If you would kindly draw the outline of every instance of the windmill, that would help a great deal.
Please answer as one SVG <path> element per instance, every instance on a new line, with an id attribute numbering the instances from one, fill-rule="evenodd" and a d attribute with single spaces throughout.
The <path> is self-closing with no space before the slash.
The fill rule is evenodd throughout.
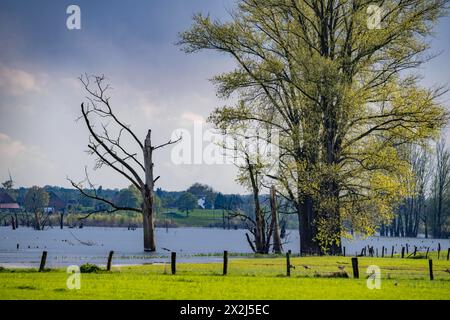
<path id="1" fill-rule="evenodd" d="M 5 190 L 9 190 L 13 188 L 14 184 L 14 181 L 12 179 L 10 170 L 8 170 L 9 178 L 10 179 L 2 183 L 2 185 Z"/>

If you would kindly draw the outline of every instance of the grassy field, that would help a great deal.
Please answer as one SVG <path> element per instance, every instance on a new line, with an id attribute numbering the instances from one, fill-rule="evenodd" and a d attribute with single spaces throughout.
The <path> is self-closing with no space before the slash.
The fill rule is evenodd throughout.
<path id="1" fill-rule="evenodd" d="M 172 210 L 167 210 L 160 214 L 158 221 L 160 225 L 164 225 L 165 218 L 179 227 L 188 227 L 193 226 L 200 227 L 223 226 L 223 216 L 222 210 L 202 209 L 195 209 L 189 212 L 189 216 L 184 212 L 174 209 L 170 209 Z M 225 216 L 225 223 L 227 223 L 227 220 Z"/>
<path id="2" fill-rule="evenodd" d="M 423 259 L 359 258 L 360 279 L 352 279 L 351 259 L 347 257 L 304 257 L 290 259 L 295 268 L 291 273 L 291 277 L 286 276 L 286 263 L 285 258 L 231 259 L 229 263 L 229 275 L 222 276 L 222 263 L 196 264 L 177 264 L 177 275 L 170 275 L 170 265 L 155 265 L 114 267 L 112 272 L 81 274 L 81 288 L 77 290 L 70 290 L 66 288 L 67 274 L 64 268 L 39 273 L 34 270 L 1 270 L 0 275 L 0 299 L 450 299 L 450 273 L 446 271 L 450 266 L 450 262 L 443 260 L 434 260 L 434 281 L 429 281 L 428 268 L 428 260 Z M 378 265 L 381 270 L 381 289 L 367 289 L 366 268 L 370 265 Z M 331 277 L 332 273 L 339 271 L 339 265 L 351 278 L 339 278 Z"/>
<path id="3" fill-rule="evenodd" d="M 228 220 L 228 213 L 220 209 L 195 209 L 190 211 L 188 215 L 183 211 L 176 209 L 164 209 L 156 215 L 156 225 L 162 228 L 167 227 L 209 227 L 222 228 L 222 227 L 234 229 L 235 227 L 244 228 L 245 226 L 240 219 L 236 218 Z M 142 216 L 140 213 L 126 211 L 114 213 L 97 213 L 83 220 L 84 226 L 117 227 L 142 226 Z M 77 226 L 81 223 L 79 219 L 87 215 L 84 213 L 72 213 L 66 217 L 65 223 L 70 226 Z M 298 229 L 298 224 L 297 217 L 292 215 L 287 218 L 286 227 L 289 229 Z M 59 226 L 59 214 L 50 216 L 49 224 L 53 226 Z"/>

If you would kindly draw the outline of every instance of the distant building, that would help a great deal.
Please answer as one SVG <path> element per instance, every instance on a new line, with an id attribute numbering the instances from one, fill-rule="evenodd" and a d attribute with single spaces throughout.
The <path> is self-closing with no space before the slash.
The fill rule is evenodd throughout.
<path id="1" fill-rule="evenodd" d="M 0 190 L 0 211 L 19 210 L 20 208 L 19 204 L 7 193 L 4 190 Z"/>
<path id="2" fill-rule="evenodd" d="M 48 207 L 44 208 L 44 212 L 49 213 L 64 212 L 66 207 L 66 203 L 57 195 L 52 191 L 48 191 L 49 197 L 49 202 Z"/>
<path id="3" fill-rule="evenodd" d="M 198 206 L 202 208 L 203 209 L 205 209 L 206 197 L 202 196 L 203 197 L 200 197 L 197 201 Z"/>

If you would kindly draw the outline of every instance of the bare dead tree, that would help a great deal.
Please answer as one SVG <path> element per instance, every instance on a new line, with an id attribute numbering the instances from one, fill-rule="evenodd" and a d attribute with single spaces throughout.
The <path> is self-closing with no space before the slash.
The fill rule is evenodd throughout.
<path id="1" fill-rule="evenodd" d="M 107 204 L 110 209 L 100 211 L 114 212 L 124 210 L 142 213 L 143 219 L 144 241 L 144 251 L 156 251 L 155 230 L 155 215 L 153 207 L 153 194 L 155 182 L 159 179 L 159 176 L 155 177 L 153 171 L 154 166 L 153 159 L 153 152 L 164 147 L 178 142 L 181 137 L 156 146 L 152 145 L 151 130 L 149 130 L 144 140 L 140 140 L 130 127 L 117 117 L 110 104 L 110 98 L 107 94 L 111 88 L 109 84 L 105 84 L 105 76 L 90 76 L 86 75 L 79 78 L 86 92 L 88 103 L 81 103 L 81 117 L 89 131 L 88 153 L 96 158 L 95 170 L 107 166 L 126 179 L 139 190 L 142 196 L 142 202 L 140 208 L 120 206 L 96 193 L 96 187 L 91 183 L 86 169 L 86 179 L 78 184 L 69 179 L 73 187 L 79 190 L 84 196 Z M 126 148 L 124 139 L 136 146 L 137 152 L 130 151 Z M 99 121 L 101 130 L 97 129 L 95 121 Z M 85 189 L 82 183 L 87 183 L 89 188 Z M 98 211 L 92 211 L 89 215 Z"/>
<path id="2" fill-rule="evenodd" d="M 233 163 L 238 169 L 238 173 L 237 181 L 251 192 L 253 200 L 254 210 L 253 215 L 236 210 L 229 211 L 229 217 L 241 219 L 250 233 L 246 233 L 246 238 L 249 245 L 255 253 L 267 254 L 272 246 L 275 253 L 281 253 L 282 247 L 280 236 L 275 191 L 264 182 L 273 165 L 274 159 L 270 151 L 270 135 L 265 136 L 261 134 L 260 129 L 268 130 L 265 128 L 256 128 L 256 130 L 247 130 L 241 123 L 237 122 L 222 128 L 221 128 L 227 136 L 233 138 L 233 143 L 230 145 L 226 143 L 221 144 L 227 157 L 226 151 L 233 151 Z M 271 190 L 270 203 L 270 210 L 266 210 L 261 201 L 261 192 L 263 188 Z M 270 242 L 274 236 L 273 243 Z"/>

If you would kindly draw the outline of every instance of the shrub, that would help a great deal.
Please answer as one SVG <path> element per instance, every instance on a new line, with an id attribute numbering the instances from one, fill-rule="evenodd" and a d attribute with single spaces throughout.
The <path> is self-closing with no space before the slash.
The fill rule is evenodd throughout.
<path id="1" fill-rule="evenodd" d="M 319 278 L 349 278 L 348 274 L 344 271 L 340 271 L 338 272 L 334 272 L 323 274 L 321 274 L 316 272 L 314 275 L 314 277 Z"/>
<path id="2" fill-rule="evenodd" d="M 80 266 L 80 272 L 83 273 L 96 273 L 102 270 L 101 269 L 101 268 L 94 264 L 91 264 L 87 263 Z"/>

